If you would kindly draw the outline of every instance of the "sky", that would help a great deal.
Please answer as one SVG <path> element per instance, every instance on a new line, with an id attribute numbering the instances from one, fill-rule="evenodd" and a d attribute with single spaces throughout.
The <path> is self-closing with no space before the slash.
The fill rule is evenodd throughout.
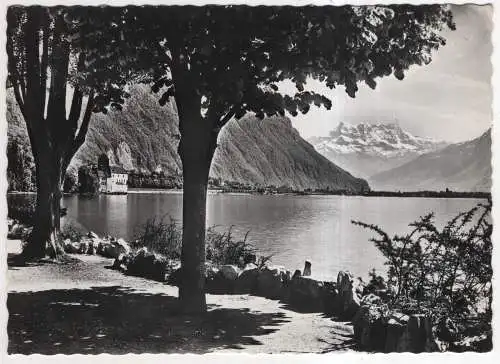
<path id="1" fill-rule="evenodd" d="M 492 67 L 490 59 L 492 51 L 491 33 L 493 26 L 493 10 L 491 6 L 467 5 L 455 5 L 452 9 L 457 27 L 456 31 L 446 30 L 442 33 L 448 43 L 435 52 L 429 65 L 411 67 L 401 82 L 393 76 L 377 79 L 377 87 L 374 91 L 361 83 L 355 99 L 350 98 L 341 87 L 331 90 L 318 83 L 309 82 L 308 88 L 323 93 L 334 102 L 331 110 L 313 107 L 307 114 L 291 118 L 293 125 L 305 139 L 314 136 L 325 136 L 342 121 L 353 124 L 383 122 L 397 122 L 404 129 L 415 135 L 451 142 L 470 140 L 480 135 L 490 127 L 493 118 L 491 109 L 492 99 L 491 79 Z"/>

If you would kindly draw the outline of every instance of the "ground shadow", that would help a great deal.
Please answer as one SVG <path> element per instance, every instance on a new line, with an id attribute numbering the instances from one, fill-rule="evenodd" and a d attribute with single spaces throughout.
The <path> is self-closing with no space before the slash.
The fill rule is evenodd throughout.
<path id="1" fill-rule="evenodd" d="M 317 339 L 320 341 L 327 343 L 328 347 L 321 352 L 324 353 L 333 352 L 336 351 L 340 351 L 357 350 L 357 343 L 354 337 L 353 327 L 352 323 L 343 323 L 339 325 L 338 323 L 343 321 L 340 317 L 333 315 L 326 315 L 325 313 L 324 317 L 329 317 L 333 322 L 332 330 L 330 332 L 330 336 L 326 339 Z"/>
<path id="2" fill-rule="evenodd" d="M 16 253 L 7 253 L 7 265 L 9 270 L 18 270 L 17 268 L 21 267 L 25 267 L 40 266 L 48 264 L 72 264 L 80 262 L 78 258 L 70 256 L 65 254 L 57 258 L 59 259 L 42 258 L 34 260 L 27 260 L 22 254 Z"/>
<path id="3" fill-rule="evenodd" d="M 7 304 L 9 312 L 8 331 L 9 339 L 8 352 L 24 354 L 69 354 L 80 353 L 87 354 L 110 353 L 114 354 L 137 353 L 203 353 L 222 348 L 239 348 L 243 345 L 259 345 L 259 341 L 251 336 L 265 335 L 276 331 L 281 323 L 288 322 L 284 313 L 255 313 L 245 309 L 224 309 L 217 306 L 210 306 L 207 314 L 199 317 L 187 316 L 180 313 L 177 299 L 163 294 L 150 294 L 116 286 L 110 287 L 94 287 L 90 289 L 52 290 L 33 292 L 12 292 L 8 294 Z"/>

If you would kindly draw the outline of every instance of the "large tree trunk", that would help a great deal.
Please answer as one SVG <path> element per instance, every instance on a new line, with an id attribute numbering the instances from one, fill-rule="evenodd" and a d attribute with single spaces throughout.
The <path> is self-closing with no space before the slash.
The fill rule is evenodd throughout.
<path id="1" fill-rule="evenodd" d="M 182 266 L 181 282 L 179 288 L 179 296 L 184 312 L 193 314 L 206 312 L 205 285 L 205 243 L 206 221 L 206 203 L 209 171 L 216 144 L 216 138 L 202 122 L 198 116 L 194 115 L 184 125 L 181 141 L 179 149 L 183 166 L 183 237 L 181 258 Z M 200 121 L 193 123 L 193 119 Z"/>
<path id="2" fill-rule="evenodd" d="M 36 157 L 37 193 L 36 207 L 35 211 L 33 231 L 23 252 L 24 256 L 29 259 L 38 258 L 42 258 L 48 255 L 55 259 L 65 252 L 59 239 L 60 227 L 60 206 L 62 194 L 61 187 L 64 173 L 61 168 L 60 158 L 50 158 L 54 155 L 46 152 Z"/>

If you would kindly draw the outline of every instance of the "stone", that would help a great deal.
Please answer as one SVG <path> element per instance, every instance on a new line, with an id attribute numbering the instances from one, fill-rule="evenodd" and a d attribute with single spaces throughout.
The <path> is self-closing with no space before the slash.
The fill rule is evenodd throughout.
<path id="1" fill-rule="evenodd" d="M 233 265 L 223 265 L 220 267 L 220 271 L 223 277 L 230 280 L 236 280 L 240 272 L 239 268 L 237 266 Z"/>
<path id="2" fill-rule="evenodd" d="M 205 277 L 208 278 L 212 278 L 216 276 L 219 272 L 219 269 L 216 267 L 212 265 L 208 265 L 210 266 L 206 266 L 205 271 Z"/>
<path id="3" fill-rule="evenodd" d="M 283 267 L 279 266 L 267 266 L 262 269 L 259 272 L 257 280 L 257 294 L 264 297 L 272 299 L 283 299 L 285 292 L 285 283 L 289 280 L 287 276 L 286 271 Z"/>
<path id="4" fill-rule="evenodd" d="M 235 282 L 234 293 L 245 294 L 255 293 L 257 288 L 259 271 L 257 266 L 252 263 L 248 263 L 245 267 L 240 273 Z"/>
<path id="5" fill-rule="evenodd" d="M 8 238 L 11 239 L 22 239 L 24 236 L 24 226 L 21 224 L 19 224 L 15 223 L 8 234 Z"/>
<path id="6" fill-rule="evenodd" d="M 129 254 L 131 252 L 131 248 L 130 246 L 124 239 L 120 238 L 121 239 L 116 240 L 116 245 L 118 245 L 123 252 L 121 253 L 125 254 Z"/>
<path id="7" fill-rule="evenodd" d="M 360 297 L 352 275 L 348 272 L 339 271 L 337 279 L 337 286 L 339 299 L 338 301 L 339 307 L 337 307 L 339 315 L 343 317 L 348 319 L 353 317 L 361 306 Z"/>
<path id="8" fill-rule="evenodd" d="M 381 352 L 385 351 L 385 345 L 387 332 L 386 331 L 386 324 L 382 312 L 382 308 L 378 306 L 361 306 L 354 316 L 352 320 L 354 328 L 354 338 L 360 351 L 370 351 Z"/>
<path id="9" fill-rule="evenodd" d="M 90 230 L 87 236 L 92 239 L 99 239 L 99 237 L 95 232 L 91 231 Z"/>
<path id="10" fill-rule="evenodd" d="M 221 269 L 214 275 L 206 278 L 205 283 L 205 288 L 206 292 L 213 294 L 233 294 L 235 285 L 235 280 L 227 278 L 223 273 Z"/>
<path id="11" fill-rule="evenodd" d="M 63 242 L 64 251 L 69 254 L 74 254 L 78 253 L 79 247 L 69 239 L 65 239 Z"/>
<path id="12" fill-rule="evenodd" d="M 87 255 L 94 255 L 95 253 L 95 248 L 93 243 L 92 242 L 88 244 L 88 248 L 86 252 Z"/>
<path id="13" fill-rule="evenodd" d="M 87 246 L 89 245 L 87 241 L 84 240 L 79 242 L 78 254 L 86 254 L 88 250 L 89 247 Z"/>
<path id="14" fill-rule="evenodd" d="M 293 279 L 297 277 L 300 277 L 302 275 L 300 270 L 298 268 L 297 271 L 296 269 L 293 275 L 292 278 Z"/>
<path id="15" fill-rule="evenodd" d="M 371 305 L 377 305 L 382 303 L 382 299 L 378 296 L 372 293 L 362 297 L 360 303 L 362 306 Z"/>
<path id="16" fill-rule="evenodd" d="M 459 332 L 454 322 L 449 318 L 443 318 L 438 322 L 437 329 L 437 335 L 439 339 L 447 342 L 451 342 L 455 341 L 459 339 Z"/>
<path id="17" fill-rule="evenodd" d="M 250 253 L 245 255 L 243 261 L 244 259 L 244 264 L 246 265 L 250 263 L 256 264 L 255 263 L 257 262 L 257 258 L 256 254 Z"/>
<path id="18" fill-rule="evenodd" d="M 131 257 L 128 263 L 127 268 L 127 273 L 133 275 L 164 282 L 167 273 L 168 263 L 166 259 L 160 255 L 149 252 L 146 248 L 142 248 L 137 251 L 135 255 Z"/>
<path id="19" fill-rule="evenodd" d="M 180 283 L 181 275 L 181 269 L 179 266 L 179 268 L 172 271 L 168 275 L 166 280 L 169 285 L 177 286 L 178 287 Z"/>
<path id="20" fill-rule="evenodd" d="M 324 283 L 322 281 L 318 281 L 308 277 L 299 276 L 292 279 L 291 280 L 288 286 L 288 296 L 286 300 L 290 305 L 299 309 L 305 312 L 323 312 L 324 310 L 325 295 L 326 291 L 324 287 Z"/>
<path id="21" fill-rule="evenodd" d="M 312 265 L 311 267 L 311 262 L 307 261 L 305 261 L 305 265 L 304 267 L 303 274 L 302 274 L 304 277 L 311 276 L 311 271 Z"/>
<path id="22" fill-rule="evenodd" d="M 127 269 L 126 262 L 126 255 L 124 254 L 120 254 L 114 261 L 112 266 L 112 270 L 113 269 L 121 271 L 125 271 Z"/>

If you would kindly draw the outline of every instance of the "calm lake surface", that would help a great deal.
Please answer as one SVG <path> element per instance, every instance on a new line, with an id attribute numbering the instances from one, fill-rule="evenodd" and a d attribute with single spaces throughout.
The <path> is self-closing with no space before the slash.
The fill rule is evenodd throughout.
<path id="1" fill-rule="evenodd" d="M 420 216 L 433 211 L 436 215 L 436 221 L 440 227 L 456 214 L 472 207 L 481 200 L 468 199 L 404 198 L 344 196 L 309 196 L 230 194 L 210 194 L 208 198 L 207 223 L 223 230 L 233 226 L 234 236 L 241 238 L 250 230 L 248 240 L 263 254 L 273 254 L 272 262 L 291 270 L 302 269 L 306 259 L 311 261 L 313 277 L 334 280 L 339 270 L 348 270 L 357 276 L 367 277 L 367 272 L 372 268 L 385 273 L 383 257 L 369 240 L 373 233 L 351 223 L 352 219 L 379 225 L 391 235 L 408 231 L 408 224 Z M 182 214 L 182 193 L 141 191 L 124 195 L 101 195 L 92 199 L 76 196 L 65 197 L 62 204 L 68 208 L 68 216 L 75 220 L 85 228 L 101 234 L 109 234 L 131 240 L 137 231 L 137 227 L 150 218 L 169 215 L 180 221 Z"/>

